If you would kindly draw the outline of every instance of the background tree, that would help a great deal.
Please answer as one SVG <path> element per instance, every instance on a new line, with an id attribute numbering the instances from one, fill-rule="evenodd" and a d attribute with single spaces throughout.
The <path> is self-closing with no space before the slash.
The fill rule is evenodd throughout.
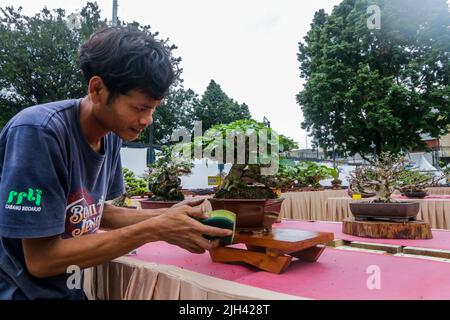
<path id="1" fill-rule="evenodd" d="M 281 134 L 279 136 L 279 142 L 280 146 L 279 148 L 280 152 L 288 152 L 299 148 L 299 147 L 298 143 L 291 138 Z"/>
<path id="2" fill-rule="evenodd" d="M 0 86 L 1 90 L 0 95 L 0 126 L 4 125 L 12 116 L 23 108 L 32 105 L 49 101 L 66 99 L 84 95 L 85 91 L 83 79 L 77 63 L 77 53 L 81 37 L 80 33 L 71 31 L 66 24 L 64 10 L 60 9 L 51 12 L 45 8 L 33 17 L 29 17 L 21 14 L 21 8 L 16 10 L 10 6 L 4 9 L 0 7 L 0 44 Z M 94 5 L 89 4 L 83 11 L 84 16 L 91 14 Z M 97 24 L 92 23 L 90 27 L 98 27 L 101 22 L 97 20 Z M 88 27 L 83 28 L 86 33 Z"/>
<path id="3" fill-rule="evenodd" d="M 343 0 L 329 16 L 322 10 L 316 12 L 310 30 L 299 47 L 298 60 L 301 64 L 301 77 L 306 80 L 303 91 L 296 96 L 304 115 L 303 129 L 308 129 L 320 146 L 330 149 L 335 145 L 337 149 L 363 155 L 388 151 L 396 153 L 402 149 L 412 149 L 424 146 L 419 134 L 424 133 L 437 137 L 446 133 L 450 120 L 450 19 L 449 8 L 446 0 L 427 0 L 423 1 L 403 0 Z M 368 29 L 367 22 L 370 15 L 366 9 L 375 3 L 381 10 L 381 29 Z M 371 149 L 372 140 L 377 147 Z"/>
<path id="4" fill-rule="evenodd" d="M 248 106 L 244 103 L 240 104 L 229 97 L 226 94 L 214 80 L 211 80 L 199 103 L 195 105 L 194 110 L 195 118 L 202 121 L 202 129 L 204 132 L 216 124 L 227 124 L 239 120 L 246 120 L 251 119 L 251 115 L 249 111 Z"/>
<path id="5" fill-rule="evenodd" d="M 177 88 L 173 89 L 169 95 L 165 98 L 161 104 L 156 110 L 153 116 L 155 128 L 154 133 L 154 143 L 159 145 L 171 143 L 171 135 L 174 130 L 182 127 L 192 131 L 194 119 L 194 108 L 198 105 L 199 101 L 198 95 L 191 89 L 184 89 L 183 86 L 178 86 Z M 144 142 L 148 142 L 148 127 L 142 132 L 138 141 Z"/>
<path id="6" fill-rule="evenodd" d="M 0 129 L 15 114 L 24 108 L 32 105 L 54 101 L 81 97 L 86 94 L 86 85 L 79 66 L 78 53 L 79 47 L 95 30 L 108 25 L 107 21 L 101 19 L 98 5 L 94 2 L 88 2 L 80 11 L 80 24 L 69 27 L 65 10 L 59 9 L 51 11 L 45 8 L 31 18 L 22 14 L 20 6 L 17 10 L 12 7 L 0 8 L 0 75 Z M 174 86 L 179 89 L 172 89 L 174 95 L 164 103 L 166 108 L 160 108 L 155 117 L 155 123 L 162 128 L 157 134 L 157 142 L 164 141 L 171 126 L 188 123 L 186 111 L 182 112 L 182 120 L 167 116 L 168 111 L 193 109 L 186 106 L 193 101 L 195 94 L 190 90 L 183 90 L 180 79 Z M 149 25 L 142 25 L 135 21 L 130 23 L 119 21 L 119 25 L 127 25 L 137 28 L 158 39 L 160 34 L 151 30 Z M 177 46 L 171 45 L 169 39 L 159 39 L 173 53 Z M 171 58 L 178 72 L 182 71 L 179 66 L 181 59 L 172 55 Z"/>

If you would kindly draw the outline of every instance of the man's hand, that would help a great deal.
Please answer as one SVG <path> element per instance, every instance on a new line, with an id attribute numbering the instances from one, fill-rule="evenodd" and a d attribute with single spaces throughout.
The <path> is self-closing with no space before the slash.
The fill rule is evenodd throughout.
<path id="1" fill-rule="evenodd" d="M 152 223 L 158 222 L 158 227 L 157 236 L 159 239 L 183 248 L 193 253 L 203 253 L 207 250 L 217 247 L 219 244 L 219 240 L 209 241 L 202 236 L 206 235 L 214 237 L 224 237 L 232 235 L 232 230 L 213 227 L 205 225 L 192 218 L 203 219 L 208 218 L 202 212 L 201 207 L 182 206 L 169 208 L 166 213 L 152 219 Z"/>
<path id="2" fill-rule="evenodd" d="M 200 205 L 207 199 L 199 199 L 193 200 L 187 199 L 182 201 L 178 203 L 177 203 L 170 208 L 174 208 L 179 207 L 186 205 L 188 206 L 195 207 Z"/>
<path id="3" fill-rule="evenodd" d="M 23 248 L 27 269 L 33 276 L 41 278 L 63 274 L 69 265 L 77 265 L 81 268 L 86 268 L 110 261 L 146 243 L 161 240 L 176 245 L 194 253 L 202 253 L 219 245 L 219 240 L 209 241 L 202 236 L 207 235 L 214 237 L 225 237 L 231 235 L 231 230 L 212 227 L 203 224 L 195 219 L 206 218 L 200 207 L 186 206 L 166 209 L 162 214 L 152 218 L 142 218 L 140 222 L 133 218 L 122 220 L 118 218 L 120 212 L 114 213 L 114 209 L 109 212 L 111 224 L 116 226 L 125 223 L 128 225 L 111 231 L 64 239 L 58 236 L 39 238 L 22 239 Z"/>

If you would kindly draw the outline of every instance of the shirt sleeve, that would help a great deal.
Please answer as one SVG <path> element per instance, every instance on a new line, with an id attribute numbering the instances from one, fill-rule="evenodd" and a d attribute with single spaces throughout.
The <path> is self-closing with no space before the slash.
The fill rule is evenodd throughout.
<path id="1" fill-rule="evenodd" d="M 106 196 L 106 201 L 115 199 L 115 198 L 119 197 L 125 193 L 124 181 L 123 177 L 121 159 L 120 153 L 121 145 L 121 141 L 117 140 L 116 147 L 115 149 L 112 163 L 112 167 L 110 171 L 112 173 L 110 177 L 107 195 Z"/>
<path id="2" fill-rule="evenodd" d="M 67 154 L 54 133 L 42 127 L 25 125 L 10 128 L 6 143 L 0 153 L 4 152 L 0 181 L 0 236 L 10 238 L 33 238 L 57 235 L 64 232 L 66 199 L 69 187 L 68 174 Z"/>

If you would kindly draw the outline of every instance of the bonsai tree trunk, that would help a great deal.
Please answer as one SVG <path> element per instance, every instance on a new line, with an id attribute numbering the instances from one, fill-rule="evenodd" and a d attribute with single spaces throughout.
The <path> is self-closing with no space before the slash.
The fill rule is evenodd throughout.
<path id="1" fill-rule="evenodd" d="M 377 195 L 376 195 L 379 201 L 386 202 L 390 202 L 391 198 L 391 195 L 393 191 L 388 180 L 387 179 L 383 181 L 385 182 L 380 182 L 377 187 Z"/>
<path id="2" fill-rule="evenodd" d="M 228 174 L 222 182 L 215 195 L 216 198 L 231 199 L 262 199 L 271 198 L 269 199 L 277 198 L 276 194 L 273 190 L 266 186 L 248 186 L 246 183 L 263 182 L 259 173 L 260 167 L 256 165 L 237 164 L 233 164 Z"/>
<path id="3" fill-rule="evenodd" d="M 241 182 L 242 177 L 244 173 L 245 164 L 233 164 L 228 174 L 222 182 L 217 191 L 224 190 L 228 191 L 234 187 L 238 187 Z"/>

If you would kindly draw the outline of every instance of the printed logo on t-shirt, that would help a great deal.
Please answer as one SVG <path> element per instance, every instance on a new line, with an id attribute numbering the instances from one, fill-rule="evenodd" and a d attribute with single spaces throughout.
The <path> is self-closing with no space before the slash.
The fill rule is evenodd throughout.
<path id="1" fill-rule="evenodd" d="M 11 210 L 31 212 L 40 212 L 41 210 L 42 194 L 42 190 L 38 189 L 28 188 L 28 192 L 20 192 L 13 190 L 9 191 L 9 193 L 6 202 L 5 208 Z"/>
<path id="2" fill-rule="evenodd" d="M 94 233 L 99 229 L 104 205 L 104 195 L 97 201 L 91 197 L 87 191 L 83 190 L 83 191 L 71 194 L 68 199 L 68 204 L 66 207 L 66 220 L 64 237 L 78 237 L 84 234 Z"/>

